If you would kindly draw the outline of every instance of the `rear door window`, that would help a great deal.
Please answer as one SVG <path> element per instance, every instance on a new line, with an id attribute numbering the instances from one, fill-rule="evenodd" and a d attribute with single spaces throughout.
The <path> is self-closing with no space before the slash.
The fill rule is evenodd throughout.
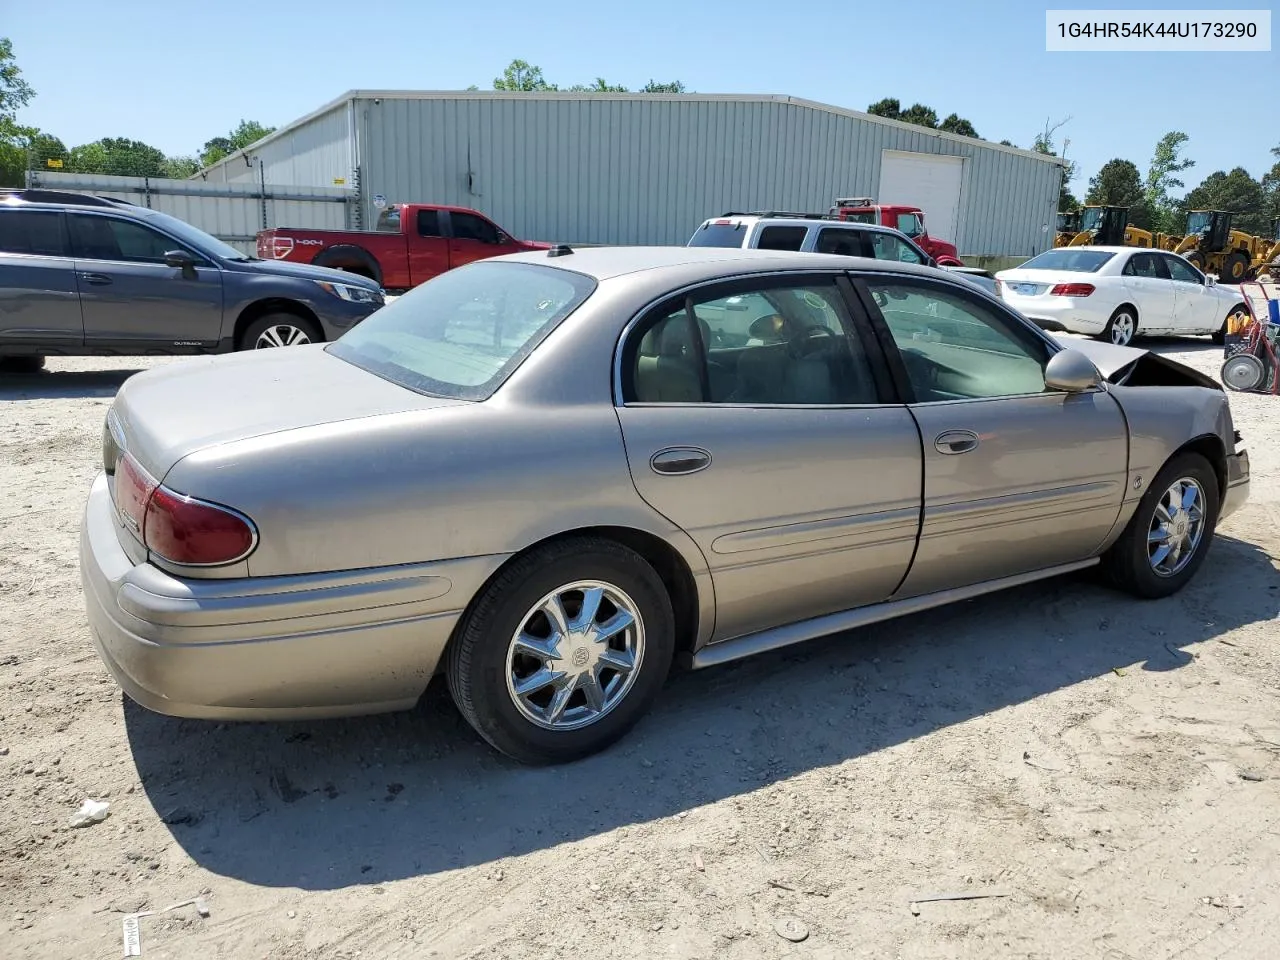
<path id="1" fill-rule="evenodd" d="M 392 206 L 382 210 L 379 215 L 375 228 L 375 232 L 380 232 L 397 233 L 401 232 L 401 209 L 397 206 Z"/>
<path id="2" fill-rule="evenodd" d="M 439 211 L 430 209 L 422 209 L 417 212 L 417 225 L 418 235 L 422 237 L 443 237 L 439 221 Z"/>
<path id="3" fill-rule="evenodd" d="M 852 256 L 865 256 L 863 235 L 861 231 L 844 228 L 822 228 L 819 233 L 813 252 Z"/>
<path id="4" fill-rule="evenodd" d="M 768 250 L 791 251 L 800 251 L 804 242 L 808 228 L 803 226 L 765 226 L 760 232 L 759 239 L 756 245 L 759 249 Z"/>
<path id="5" fill-rule="evenodd" d="M 16 210 L 0 210 L 0 253 L 22 254 L 38 256 L 67 257 L 68 253 L 62 217 L 61 213 L 54 211 Z"/>

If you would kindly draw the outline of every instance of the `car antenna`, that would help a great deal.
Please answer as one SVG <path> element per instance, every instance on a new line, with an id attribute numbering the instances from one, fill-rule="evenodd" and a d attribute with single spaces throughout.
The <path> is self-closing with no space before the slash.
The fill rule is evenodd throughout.
<path id="1" fill-rule="evenodd" d="M 547 257 L 559 257 L 572 254 L 574 253 L 573 249 L 567 244 L 557 244 L 548 249 Z"/>

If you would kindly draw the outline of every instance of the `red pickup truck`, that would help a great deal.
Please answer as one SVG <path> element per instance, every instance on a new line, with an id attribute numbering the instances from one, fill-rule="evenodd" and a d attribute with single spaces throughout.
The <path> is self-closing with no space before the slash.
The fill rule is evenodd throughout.
<path id="1" fill-rule="evenodd" d="M 352 231 L 276 228 L 260 231 L 256 236 L 259 258 L 305 263 L 345 270 L 373 279 L 387 290 L 401 290 L 414 287 L 450 269 L 480 259 L 525 251 L 548 249 L 551 244 L 517 240 L 478 211 L 466 208 L 424 204 L 395 204 L 382 208 L 374 231 Z"/>

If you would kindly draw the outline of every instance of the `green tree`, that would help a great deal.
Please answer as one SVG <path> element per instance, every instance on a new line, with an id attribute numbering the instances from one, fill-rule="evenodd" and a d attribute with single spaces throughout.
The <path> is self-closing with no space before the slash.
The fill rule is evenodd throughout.
<path id="1" fill-rule="evenodd" d="M 1191 210 L 1215 210 L 1228 211 L 1234 213 L 1233 228 L 1249 233 L 1264 235 L 1269 232 L 1269 218 L 1263 184 L 1252 178 L 1244 168 L 1238 166 L 1229 172 L 1215 171 L 1184 197 L 1180 205 L 1182 215 Z"/>
<path id="2" fill-rule="evenodd" d="M 960 135 L 980 139 L 979 135 L 971 122 L 952 112 L 941 123 L 938 129 Z"/>
<path id="3" fill-rule="evenodd" d="M 603 78 L 598 78 L 591 85 L 575 84 L 568 89 L 573 92 L 595 92 L 624 93 L 629 92 L 627 86 L 610 84 Z"/>
<path id="4" fill-rule="evenodd" d="M 901 119 L 902 115 L 901 105 L 899 100 L 895 98 L 885 98 L 868 106 L 867 111 L 869 114 L 890 119 Z"/>
<path id="5" fill-rule="evenodd" d="M 940 124 L 936 110 L 926 105 L 917 102 L 904 110 L 899 100 L 891 97 L 870 104 L 866 112 L 872 115 L 901 121 L 933 129 L 938 129 L 970 137 L 980 138 L 971 122 L 954 113 L 950 114 Z"/>
<path id="6" fill-rule="evenodd" d="M 1260 184 L 1263 190 L 1265 211 L 1269 227 L 1271 218 L 1280 217 L 1280 146 L 1271 149 L 1272 154 L 1278 160 L 1261 179 Z M 1269 232 L 1265 235 L 1269 237 L 1273 234 Z"/>
<path id="7" fill-rule="evenodd" d="M 530 92 L 558 90 L 558 87 L 546 81 L 540 68 L 520 59 L 514 59 L 505 69 L 502 76 L 494 79 L 493 90 Z"/>
<path id="8" fill-rule="evenodd" d="M 244 150 L 273 133 L 276 128 L 266 126 L 256 121 L 248 121 L 241 119 L 238 126 L 225 136 L 215 137 L 206 142 L 200 153 L 199 160 L 202 166 L 207 167 L 240 150 Z"/>
<path id="9" fill-rule="evenodd" d="M 1144 185 L 1144 200 L 1152 219 L 1152 229 L 1167 233 L 1181 232 L 1182 217 L 1176 205 L 1169 198 L 1169 190 L 1183 188 L 1185 184 L 1177 175 L 1195 165 L 1194 159 L 1180 157 L 1181 148 L 1189 141 L 1188 135 L 1180 131 L 1171 131 L 1163 136 L 1157 143 Z"/>
<path id="10" fill-rule="evenodd" d="M 0 186 L 25 186 L 25 172 L 27 168 L 28 149 L 31 139 L 38 133 L 34 129 L 18 124 L 16 117 L 18 110 L 27 105 L 36 93 L 23 78 L 21 70 L 17 65 L 10 38 L 0 36 Z"/>
<path id="11" fill-rule="evenodd" d="M 936 111 L 925 105 L 916 103 L 902 112 L 899 119 L 905 122 L 934 129 L 938 128 L 938 119 Z"/>
<path id="12" fill-rule="evenodd" d="M 1066 161 L 1060 185 L 1058 211 L 1063 212 L 1078 210 L 1080 203 L 1071 191 L 1070 185 L 1077 175 L 1077 165 L 1072 161 Z M 1032 151 L 1051 156 L 1059 157 L 1054 139 L 1056 132 L 1072 118 L 1069 117 L 1051 125 L 1047 119 L 1044 130 L 1035 136 L 1032 146 Z M 1064 141 L 1064 150 L 1069 145 L 1069 141 Z"/>
<path id="13" fill-rule="evenodd" d="M 69 152 L 67 167 L 71 172 L 141 177 L 165 177 L 167 157 L 159 149 L 139 141 L 122 138 L 104 138 L 97 141 L 72 148 Z"/>
<path id="14" fill-rule="evenodd" d="M 196 158 L 187 156 L 172 156 L 166 157 L 163 169 L 163 176 L 169 178 L 184 179 L 194 176 L 201 168 L 201 164 Z"/>
<path id="15" fill-rule="evenodd" d="M 1086 196 L 1086 204 L 1128 207 L 1128 219 L 1131 224 L 1144 229 L 1151 229 L 1152 215 L 1146 203 L 1140 174 L 1135 164 L 1125 159 L 1116 158 L 1107 162 L 1089 182 L 1089 190 Z"/>
<path id="16" fill-rule="evenodd" d="M 0 37 L 0 118 L 15 120 L 17 110 L 26 106 L 35 95 L 35 90 L 23 79 L 21 70 L 17 65 L 11 41 L 8 37 Z"/>
<path id="17" fill-rule="evenodd" d="M 681 81 L 657 82 L 651 79 L 640 90 L 641 93 L 678 94 L 687 92 L 685 84 Z"/>

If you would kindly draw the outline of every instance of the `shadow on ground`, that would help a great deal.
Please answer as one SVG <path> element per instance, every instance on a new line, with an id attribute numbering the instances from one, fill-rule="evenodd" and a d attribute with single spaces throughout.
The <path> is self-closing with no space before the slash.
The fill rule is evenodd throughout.
<path id="1" fill-rule="evenodd" d="M 1209 337 L 1184 337 L 1153 336 L 1149 337 L 1140 337 L 1130 345 L 1134 347 L 1149 350 L 1154 353 L 1164 354 L 1169 353 L 1222 353 L 1224 347 L 1220 344 L 1215 344 Z"/>
<path id="2" fill-rule="evenodd" d="M 1195 667 L 1183 648 L 1245 624 L 1274 618 L 1280 605 L 1280 579 L 1269 556 L 1243 541 L 1218 538 L 1195 584 L 1173 599 L 1143 603 L 1107 590 L 1086 574 L 1050 581 L 713 669 L 674 676 L 655 710 L 628 739 L 604 754 L 560 768 L 526 768 L 507 762 L 480 742 L 454 711 L 441 685 L 435 683 L 414 713 L 304 724 L 216 724 L 163 718 L 126 702 L 128 736 L 146 794 L 185 850 L 206 869 L 257 884 L 329 890 L 428 874 L 551 847 L 629 824 L 651 821 L 864 755 L 1133 664 L 1158 672 Z"/>
<path id="3" fill-rule="evenodd" d="M 125 380 L 141 371 L 137 369 L 113 369 L 100 371 L 41 371 L 37 373 L 0 373 L 0 401 L 14 400 L 95 398 L 113 398 Z"/>

